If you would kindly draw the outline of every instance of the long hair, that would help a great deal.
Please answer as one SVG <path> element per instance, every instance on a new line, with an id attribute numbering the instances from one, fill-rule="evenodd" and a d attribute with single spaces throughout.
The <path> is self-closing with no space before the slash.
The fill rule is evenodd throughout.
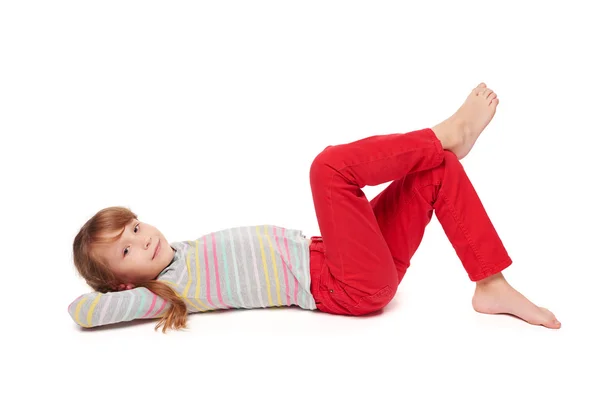
<path id="1" fill-rule="evenodd" d="M 98 253 L 97 245 L 113 243 L 120 238 L 128 224 L 139 217 L 129 209 L 122 207 L 108 207 L 99 211 L 83 225 L 73 241 L 73 258 L 76 269 L 86 282 L 93 290 L 104 293 L 114 291 L 120 283 L 105 261 Z M 135 284 L 139 287 L 144 287 L 168 302 L 171 306 L 161 318 L 155 328 L 156 331 L 162 324 L 164 334 L 168 328 L 176 330 L 186 328 L 187 314 L 187 309 L 183 301 L 172 288 L 163 282 L 155 280 Z M 112 238 L 106 237 L 109 232 L 120 231 L 118 235 Z"/>

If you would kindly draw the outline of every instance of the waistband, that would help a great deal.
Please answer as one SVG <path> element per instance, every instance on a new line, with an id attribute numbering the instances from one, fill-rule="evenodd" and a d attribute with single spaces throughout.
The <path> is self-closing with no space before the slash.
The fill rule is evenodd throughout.
<path id="1" fill-rule="evenodd" d="M 324 246 L 322 237 L 320 236 L 311 236 L 310 239 L 311 240 L 310 245 L 310 249 L 313 250 L 318 250 L 322 251 L 324 250 Z"/>
<path id="2" fill-rule="evenodd" d="M 309 246 L 310 262 L 309 266 L 311 279 L 310 289 L 317 302 L 320 302 L 319 294 L 320 278 L 323 266 L 324 266 L 324 254 L 325 250 L 323 241 L 321 236 L 310 236 L 311 242 Z"/>

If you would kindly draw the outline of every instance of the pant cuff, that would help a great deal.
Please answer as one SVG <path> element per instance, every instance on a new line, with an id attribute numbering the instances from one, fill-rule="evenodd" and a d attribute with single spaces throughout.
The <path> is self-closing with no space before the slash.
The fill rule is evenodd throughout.
<path id="1" fill-rule="evenodd" d="M 490 268 L 487 268 L 483 271 L 477 274 L 469 274 L 470 280 L 474 282 L 481 280 L 498 273 L 502 271 L 512 264 L 512 260 L 510 257 L 505 260 L 501 262 Z"/>

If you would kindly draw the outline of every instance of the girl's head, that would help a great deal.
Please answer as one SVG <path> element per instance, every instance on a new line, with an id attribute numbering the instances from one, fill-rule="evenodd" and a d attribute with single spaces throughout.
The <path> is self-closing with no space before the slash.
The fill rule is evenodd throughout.
<path id="1" fill-rule="evenodd" d="M 164 299 L 170 302 L 172 306 L 160 321 L 156 328 L 164 323 L 163 333 L 168 328 L 178 329 L 185 326 L 187 311 L 184 303 L 168 285 L 155 279 L 173 260 L 174 250 L 161 232 L 151 225 L 139 221 L 137 215 L 128 209 L 121 207 L 108 207 L 98 212 L 81 227 L 73 242 L 73 257 L 75 266 L 78 272 L 95 291 L 103 292 L 114 291 L 127 285 L 145 287 Z M 153 258 L 156 247 L 160 242 L 160 249 L 157 255 Z"/>

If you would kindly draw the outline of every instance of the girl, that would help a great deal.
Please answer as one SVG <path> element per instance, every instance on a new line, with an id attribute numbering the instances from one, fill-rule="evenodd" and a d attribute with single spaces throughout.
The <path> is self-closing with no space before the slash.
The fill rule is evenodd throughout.
<path id="1" fill-rule="evenodd" d="M 562 325 L 548 309 L 538 307 L 509 285 L 501 273 L 512 262 L 459 160 L 468 154 L 481 133 L 494 116 L 498 101 L 496 94 L 483 83 L 474 88 L 462 106 L 449 118 L 434 127 L 407 133 L 371 136 L 354 142 L 326 147 L 313 161 L 310 170 L 310 181 L 315 210 L 322 236 L 305 237 L 301 231 L 272 225 L 236 227 L 207 234 L 194 241 L 169 242 L 157 228 L 138 220 L 137 215 L 123 207 L 111 207 L 100 211 L 84 224 L 73 243 L 74 263 L 78 271 L 95 291 L 79 296 L 68 307 L 69 314 L 80 326 L 91 327 L 136 319 L 161 318 L 155 329 L 186 328 L 187 313 L 221 309 L 293 306 L 336 314 L 363 315 L 382 309 L 392 300 L 418 246 L 434 211 L 470 278 L 476 285 L 472 303 L 475 310 L 482 313 L 509 313 L 530 323 L 557 329 Z M 389 186 L 369 202 L 361 189 L 367 185 L 375 186 L 392 180 Z"/>

